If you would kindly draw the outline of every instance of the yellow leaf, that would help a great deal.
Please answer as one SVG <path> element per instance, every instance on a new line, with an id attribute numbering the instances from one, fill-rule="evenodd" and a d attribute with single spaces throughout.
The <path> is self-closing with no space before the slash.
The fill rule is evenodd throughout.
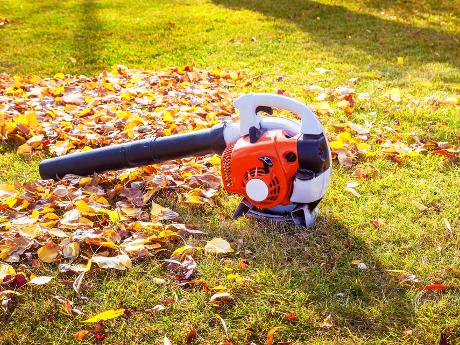
<path id="1" fill-rule="evenodd" d="M 227 279 L 232 280 L 236 280 L 240 282 L 244 282 L 244 278 L 239 275 L 240 274 L 231 273 L 227 275 Z"/>
<path id="2" fill-rule="evenodd" d="M 17 153 L 20 154 L 30 154 L 32 152 L 32 148 L 29 144 L 25 143 L 25 144 L 20 145 L 17 150 Z"/>
<path id="3" fill-rule="evenodd" d="M 191 195 L 187 194 L 186 196 L 185 194 L 186 199 L 185 202 L 189 204 L 201 205 L 204 204 L 203 198 L 199 196 L 195 195 Z"/>
<path id="4" fill-rule="evenodd" d="M 0 262 L 0 281 L 3 281 L 3 278 L 8 275 L 14 275 L 15 273 L 15 271 L 13 267 L 8 264 Z"/>
<path id="5" fill-rule="evenodd" d="M 47 263 L 51 263 L 56 261 L 58 257 L 59 253 L 59 247 L 53 242 L 49 242 L 37 250 L 37 253 L 40 260 Z"/>
<path id="6" fill-rule="evenodd" d="M 344 143 L 340 140 L 335 140 L 337 141 L 333 141 L 329 143 L 330 147 L 331 150 L 340 149 L 344 148 Z"/>
<path id="7" fill-rule="evenodd" d="M 317 104 L 314 104 L 314 109 L 317 114 L 321 115 L 325 115 L 329 114 L 333 112 L 328 103 L 326 102 L 321 102 Z"/>
<path id="8" fill-rule="evenodd" d="M 235 72 L 231 72 L 227 75 L 229 76 L 231 80 L 237 80 L 238 78 L 238 74 Z"/>
<path id="9" fill-rule="evenodd" d="M 108 82 L 103 84 L 105 89 L 109 90 L 110 91 L 115 91 L 115 90 L 112 83 Z"/>
<path id="10" fill-rule="evenodd" d="M 357 144 L 357 149 L 361 151 L 366 151 L 370 149 L 370 145 L 365 143 L 361 143 Z"/>
<path id="11" fill-rule="evenodd" d="M 398 58 L 397 56 L 397 61 L 398 65 L 403 65 L 404 63 L 404 57 L 399 56 Z"/>
<path id="12" fill-rule="evenodd" d="M 337 140 L 340 140 L 344 142 L 352 142 L 353 140 L 351 136 L 350 132 L 343 132 L 339 134 L 337 138 L 339 139 Z"/>
<path id="13" fill-rule="evenodd" d="M 192 255 L 196 250 L 196 248 L 192 246 L 188 245 L 181 247 L 176 249 L 171 255 L 171 257 L 176 257 L 188 255 Z"/>
<path id="14" fill-rule="evenodd" d="M 401 100 L 400 94 L 400 90 L 397 88 L 392 88 L 388 94 L 388 95 L 391 100 L 395 102 L 400 102 Z"/>
<path id="15" fill-rule="evenodd" d="M 118 212 L 116 211 L 104 209 L 100 209 L 99 208 L 98 213 L 100 213 L 108 215 L 110 220 L 114 223 L 118 223 L 120 220 L 120 216 Z"/>
<path id="16" fill-rule="evenodd" d="M 173 122 L 174 120 L 174 119 L 171 112 L 167 110 L 166 110 L 163 115 L 163 121 L 166 122 Z"/>
<path id="17" fill-rule="evenodd" d="M 20 234 L 25 237 L 35 238 L 43 233 L 43 231 L 40 225 L 38 224 L 31 224 L 20 228 L 19 231 Z"/>
<path id="18" fill-rule="evenodd" d="M 0 184 L 0 199 L 2 199 L 13 196 L 17 194 L 17 190 L 13 187 L 9 185 L 5 184 Z"/>
<path id="19" fill-rule="evenodd" d="M 54 78 L 63 79 L 64 79 L 65 75 L 62 73 L 58 73 L 54 75 Z"/>
<path id="20" fill-rule="evenodd" d="M 112 309 L 100 313 L 84 321 L 81 322 L 86 323 L 95 323 L 100 321 L 112 319 L 120 316 L 124 315 L 125 309 L 118 309 L 116 310 Z"/>
<path id="21" fill-rule="evenodd" d="M 94 216 L 95 214 L 95 210 L 91 207 L 84 201 L 83 200 L 79 200 L 75 202 L 75 205 L 78 211 L 79 211 L 84 215 L 90 216 Z"/>
<path id="22" fill-rule="evenodd" d="M 208 160 L 208 164 L 209 163 L 213 165 L 219 165 L 221 163 L 221 159 L 220 156 L 216 155 L 214 155 Z"/>

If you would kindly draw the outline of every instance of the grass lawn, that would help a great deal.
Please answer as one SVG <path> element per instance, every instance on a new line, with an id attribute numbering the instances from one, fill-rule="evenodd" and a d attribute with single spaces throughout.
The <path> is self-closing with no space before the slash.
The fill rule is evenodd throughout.
<path id="1" fill-rule="evenodd" d="M 287 226 L 275 226 L 246 219 L 233 221 L 228 218 L 239 199 L 224 193 L 220 196 L 221 205 L 197 210 L 158 196 L 160 200 L 181 214 L 186 221 L 207 232 L 206 238 L 223 237 L 234 243 L 242 239 L 242 251 L 250 260 L 249 268 L 240 273 L 254 282 L 248 287 L 227 279 L 227 271 L 218 259 L 204 256 L 197 259 L 199 275 L 212 286 L 222 284 L 232 288 L 234 304 L 219 311 L 208 304 L 209 294 L 201 290 L 155 285 L 150 278 L 164 275 L 163 264 L 154 260 L 135 265 L 131 270 L 119 272 L 97 270 L 85 276 L 88 302 L 75 302 L 87 316 L 108 309 L 124 307 L 132 311 L 131 318 L 119 318 L 105 322 L 110 331 L 103 343 L 118 344 L 161 344 L 165 333 L 173 344 L 184 344 L 190 329 L 197 329 L 196 345 L 225 343 L 226 335 L 221 319 L 225 320 L 229 340 L 234 344 L 265 344 L 269 330 L 279 325 L 274 344 L 415 344 L 438 344 L 443 336 L 449 345 L 460 343 L 460 172 L 457 160 L 431 154 L 424 154 L 398 164 L 386 158 L 363 161 L 351 169 L 342 167 L 335 161 L 331 185 L 325 198 L 320 204 L 321 216 L 313 229 L 297 229 Z M 239 84 L 232 92 L 270 92 L 281 89 L 313 106 L 319 102 L 314 94 L 305 91 L 310 86 L 335 87 L 348 84 L 359 93 L 369 93 L 370 100 L 348 115 L 340 110 L 319 117 L 327 124 L 351 121 L 362 124 L 367 120 L 380 128 L 395 128 L 397 132 L 387 134 L 407 143 L 413 133 L 422 139 L 460 145 L 460 114 L 458 106 L 430 106 L 427 98 L 458 97 L 460 92 L 460 2 L 445 0 L 352 1 L 302 0 L 188 0 L 152 1 L 102 0 L 36 1 L 2 0 L 0 4 L 0 15 L 11 21 L 0 28 L 0 71 L 13 75 L 53 76 L 57 73 L 96 75 L 111 65 L 122 64 L 132 68 L 152 69 L 189 65 L 212 69 L 219 67 L 242 72 L 245 79 L 254 78 L 253 85 Z M 74 291 L 57 279 L 42 287 L 26 288 L 10 317 L 0 319 L 0 342 L 7 344 L 64 344 L 76 342 L 72 335 L 83 327 L 80 318 L 70 318 L 56 308 L 55 294 L 76 301 Z M 0 183 L 10 183 L 38 178 L 38 163 L 43 157 L 17 155 L 15 144 L 1 144 Z M 353 174 L 355 168 L 371 166 L 379 173 L 374 178 L 359 181 L 359 199 L 346 190 L 346 182 L 357 181 Z M 407 273 L 417 276 L 422 286 L 437 280 L 450 286 L 444 291 L 418 291 L 415 286 L 401 283 L 400 276 Z M 178 300 L 165 313 L 151 314 L 145 312 L 170 297 Z M 56 265 L 46 265 L 33 272 L 37 275 L 56 275 Z M 399 89 L 401 102 L 389 102 L 386 94 Z M 194 244 L 205 245 L 204 237 L 196 237 Z M 422 212 L 413 200 L 429 207 Z M 365 263 L 367 270 L 357 268 L 356 261 Z M 371 222 L 381 218 L 383 225 L 376 227 Z M 87 338 L 81 343 L 93 343 L 95 338 Z M 288 314 L 296 314 L 297 320 L 289 320 Z M 319 67 L 330 71 L 326 73 L 317 72 Z"/>

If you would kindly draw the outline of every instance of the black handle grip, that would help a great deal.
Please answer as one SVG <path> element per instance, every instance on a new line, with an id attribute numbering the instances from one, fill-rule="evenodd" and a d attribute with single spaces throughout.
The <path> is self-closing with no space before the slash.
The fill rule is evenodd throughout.
<path id="1" fill-rule="evenodd" d="M 41 162 L 39 166 L 39 172 L 42 179 L 56 179 L 64 177 L 67 174 L 73 174 L 83 176 L 110 170 L 116 170 L 144 165 L 160 163 L 165 161 L 187 157 L 203 155 L 213 153 L 222 153 L 226 146 L 223 134 L 224 124 L 220 124 L 208 129 L 181 134 L 163 137 L 145 139 L 128 143 L 114 145 L 87 151 L 70 154 L 65 156 L 48 159 Z"/>

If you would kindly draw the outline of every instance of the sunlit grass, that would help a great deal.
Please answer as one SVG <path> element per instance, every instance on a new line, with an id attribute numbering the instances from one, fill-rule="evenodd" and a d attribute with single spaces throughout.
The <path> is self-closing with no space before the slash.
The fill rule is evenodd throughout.
<path id="1" fill-rule="evenodd" d="M 236 303 L 219 311 L 208 304 L 209 295 L 198 288 L 188 289 L 155 285 L 151 278 L 165 275 L 161 263 L 154 260 L 139 264 L 129 272 L 92 272 L 86 276 L 82 293 L 90 298 L 87 302 L 77 301 L 74 292 L 63 283 L 72 277 L 60 276 L 46 286 L 25 288 L 12 315 L 0 325 L 0 341 L 6 344 L 27 343 L 72 343 L 74 332 L 86 327 L 79 322 L 84 318 L 67 316 L 53 296 L 59 295 L 69 299 L 87 316 L 106 309 L 125 307 L 133 313 L 129 319 L 119 318 L 105 323 L 109 329 L 105 343 L 161 343 L 165 333 L 174 344 L 182 344 L 192 327 L 198 330 L 197 344 L 217 344 L 226 338 L 218 313 L 227 324 L 229 339 L 236 344 L 263 344 L 270 327 L 283 326 L 276 334 L 276 341 L 290 341 L 294 344 L 364 344 L 437 343 L 442 332 L 454 333 L 460 322 L 458 291 L 458 279 L 450 268 L 460 266 L 459 238 L 460 170 L 444 157 L 429 155 L 409 159 L 400 166 L 386 159 L 363 163 L 375 167 L 379 175 L 368 181 L 360 181 L 358 199 L 344 189 L 347 182 L 354 180 L 351 170 L 334 166 L 333 179 L 326 197 L 320 205 L 321 216 L 313 230 L 301 230 L 286 226 L 275 226 L 244 219 L 233 221 L 228 219 L 239 198 L 223 194 L 216 206 L 200 210 L 179 205 L 160 197 L 160 201 L 179 211 L 186 221 L 209 233 L 205 236 L 198 236 L 191 241 L 198 246 L 213 236 L 226 237 L 230 242 L 243 241 L 239 256 L 248 258 L 250 267 L 238 273 L 254 281 L 247 287 L 227 279 L 228 270 L 215 258 L 199 257 L 198 273 L 210 286 L 225 285 L 232 288 Z M 0 3 L 0 15 L 13 21 L 0 29 L 0 71 L 12 74 L 53 75 L 58 72 L 92 75 L 111 65 L 124 64 L 130 67 L 153 69 L 174 65 L 194 65 L 212 69 L 218 67 L 242 71 L 246 79 L 262 75 L 252 86 L 238 86 L 234 92 L 287 90 L 290 94 L 308 103 L 317 101 L 303 89 L 312 84 L 330 88 L 345 84 L 370 94 L 371 100 L 349 116 L 340 111 L 322 118 L 324 123 L 347 121 L 362 123 L 367 120 L 378 126 L 397 127 L 405 141 L 413 133 L 424 139 L 447 141 L 458 145 L 460 122 L 458 107 L 430 108 L 425 101 L 427 97 L 453 95 L 459 92 L 460 71 L 459 26 L 459 5 L 453 1 L 373 1 L 357 0 L 352 2 L 240 0 L 188 1 L 25 1 L 7 0 Z M 23 157 L 16 154 L 14 144 L 0 147 L 0 181 L 10 183 L 37 178 L 37 166 L 41 157 Z M 438 279 L 452 286 L 444 293 L 421 293 L 414 288 L 400 285 L 389 270 L 401 270 L 416 275 L 424 284 Z M 156 314 L 147 311 L 171 296 L 175 301 L 164 313 Z M 40 268 L 24 268 L 28 273 L 56 275 L 57 267 L 47 265 Z M 400 88 L 402 101 L 394 105 L 385 95 L 393 88 Z M 413 199 L 430 207 L 422 212 L 413 205 Z M 322 322 L 330 313 L 333 327 L 323 327 Z M 367 271 L 358 270 L 354 260 L 365 262 Z M 370 221 L 379 218 L 384 224 L 376 229 Z M 323 75 L 314 70 L 321 67 L 331 71 Z M 298 321 L 290 321 L 285 315 L 293 313 Z M 444 218 L 451 224 L 452 232 L 447 231 Z M 350 84 L 350 78 L 359 78 L 355 84 Z"/>

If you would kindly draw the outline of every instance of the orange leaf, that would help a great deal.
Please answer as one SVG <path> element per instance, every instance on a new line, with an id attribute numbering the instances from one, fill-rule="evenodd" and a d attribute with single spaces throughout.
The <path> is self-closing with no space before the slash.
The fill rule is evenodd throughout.
<path id="1" fill-rule="evenodd" d="M 288 314 L 287 313 L 286 318 L 292 321 L 294 321 L 298 319 L 297 315 L 290 313 L 292 314 Z"/>
<path id="2" fill-rule="evenodd" d="M 74 334 L 74 338 L 79 341 L 82 341 L 86 336 L 89 332 L 88 330 L 81 330 L 79 331 Z"/>
<path id="3" fill-rule="evenodd" d="M 447 285 L 436 282 L 434 282 L 432 283 L 422 287 L 417 288 L 418 291 L 441 291 L 447 289 L 448 287 Z"/>
<path id="4" fill-rule="evenodd" d="M 383 221 L 379 218 L 371 220 L 372 225 L 376 228 L 380 228 L 383 224 Z"/>
<path id="5" fill-rule="evenodd" d="M 439 150 L 432 151 L 433 155 L 434 154 L 445 156 L 449 158 L 455 158 L 456 155 L 455 154 L 443 149 Z"/>
<path id="6" fill-rule="evenodd" d="M 271 328 L 269 332 L 268 331 L 267 340 L 267 345 L 272 345 L 274 340 L 274 335 L 276 331 L 280 328 L 282 327 L 280 326 L 275 327 Z"/>

